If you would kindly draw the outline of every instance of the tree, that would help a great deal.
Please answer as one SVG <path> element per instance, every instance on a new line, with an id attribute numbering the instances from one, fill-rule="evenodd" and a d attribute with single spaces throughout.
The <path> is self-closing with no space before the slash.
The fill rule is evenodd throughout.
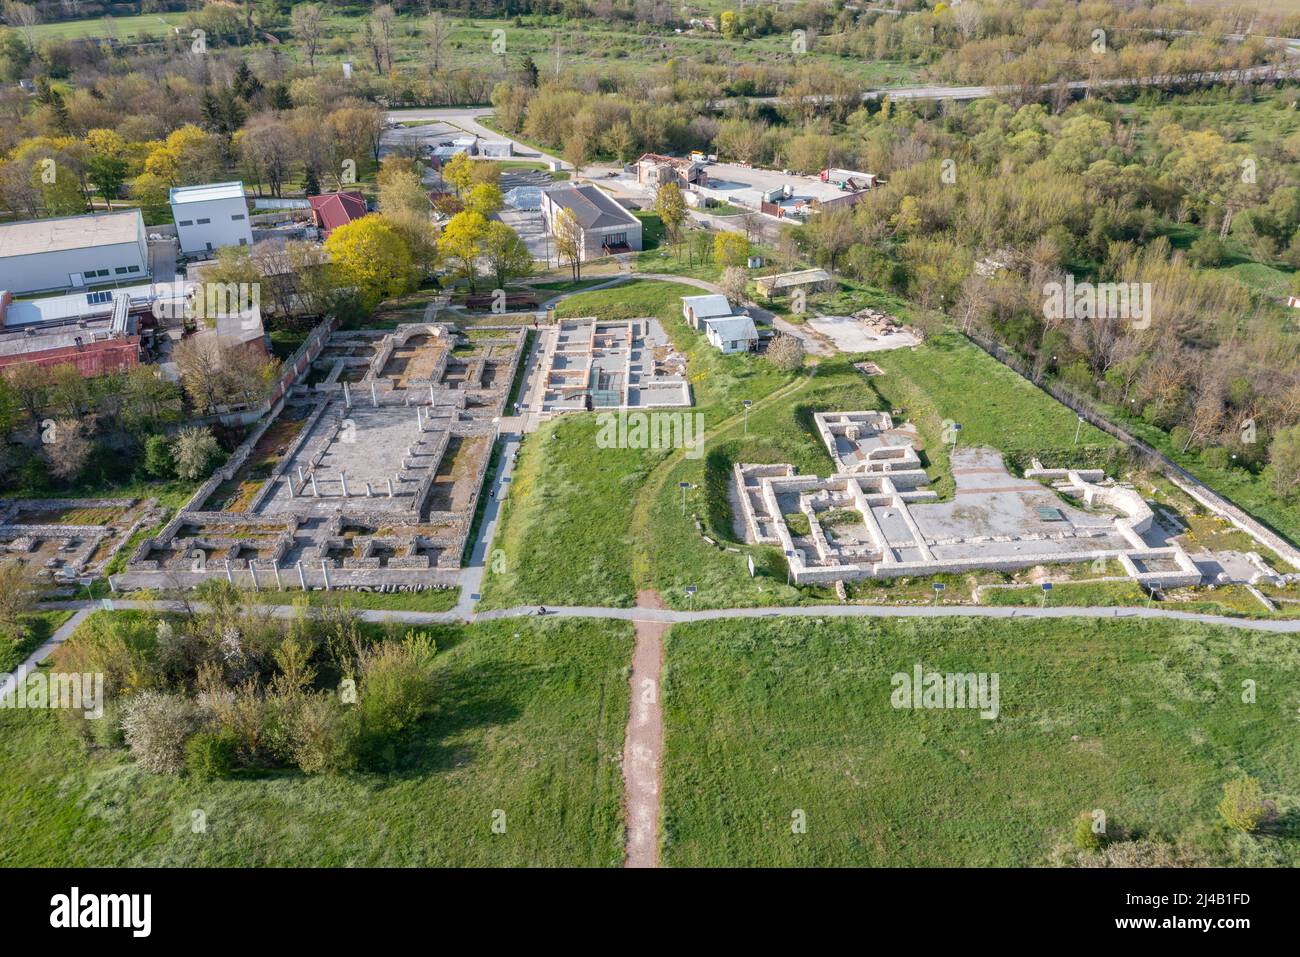
<path id="1" fill-rule="evenodd" d="M 499 221 L 488 222 L 482 245 L 482 253 L 492 271 L 498 288 L 503 288 L 509 279 L 525 277 L 531 273 L 533 266 L 533 257 L 526 244 L 508 225 Z"/>
<path id="2" fill-rule="evenodd" d="M 42 410 L 46 407 L 48 394 L 52 384 L 52 370 L 47 366 L 30 363 L 17 363 L 6 368 L 3 373 L 13 397 L 20 409 L 27 414 L 33 426 L 39 423 Z"/>
<path id="3" fill-rule="evenodd" d="M 49 436 L 50 441 L 43 441 L 42 450 L 46 458 L 50 473 L 61 480 L 69 482 L 77 477 L 84 468 L 92 449 L 91 442 L 82 434 L 82 424 L 80 420 L 64 418 L 56 420 L 51 428 L 43 434 Z"/>
<path id="4" fill-rule="evenodd" d="M 30 52 L 35 54 L 37 50 L 35 39 L 35 29 L 40 23 L 40 17 L 35 7 L 31 5 L 19 2 L 11 2 L 4 5 L 4 19 L 12 27 L 21 32 L 24 40 Z"/>
<path id="5" fill-rule="evenodd" d="M 425 18 L 423 29 L 424 33 L 424 49 L 431 70 L 435 73 L 441 70 L 443 57 L 451 34 L 451 25 L 440 12 L 434 11 Z"/>
<path id="6" fill-rule="evenodd" d="M 340 284 L 356 288 L 365 309 L 370 312 L 382 301 L 409 291 L 416 285 L 411 253 L 398 231 L 381 216 L 368 215 L 334 230 L 326 241 L 324 247 Z"/>
<path id="7" fill-rule="evenodd" d="M 180 430 L 171 446 L 172 457 L 176 473 L 182 479 L 193 481 L 207 477 L 221 456 L 221 449 L 216 439 L 209 429 L 200 427 L 188 427 Z"/>
<path id="8" fill-rule="evenodd" d="M 439 240 L 439 249 L 443 257 L 455 264 L 456 273 L 467 281 L 470 291 L 474 292 L 477 278 L 477 261 L 483 250 L 483 243 L 487 235 L 488 222 L 482 214 L 473 210 L 465 210 L 455 215 L 445 226 Z"/>
<path id="9" fill-rule="evenodd" d="M 1266 475 L 1271 488 L 1280 498 L 1292 498 L 1300 484 L 1300 424 L 1276 431 L 1269 448 L 1269 464 L 1266 468 Z"/>
<path id="10" fill-rule="evenodd" d="M 1223 798 L 1217 808 L 1226 824 L 1234 830 L 1246 833 L 1254 831 L 1266 813 L 1267 809 L 1262 798 L 1262 790 L 1258 780 L 1247 775 L 1225 783 L 1223 787 Z"/>
<path id="11" fill-rule="evenodd" d="M 569 209 L 560 209 L 554 217 L 552 231 L 556 247 L 557 261 L 570 266 L 572 277 L 575 281 L 581 279 L 581 264 L 583 257 L 583 230 Z"/>
<path id="12" fill-rule="evenodd" d="M 126 180 L 128 165 L 124 159 L 105 154 L 93 154 L 88 161 L 87 175 L 91 183 L 104 199 L 108 209 L 112 211 L 112 201 L 119 193 Z"/>
<path id="13" fill-rule="evenodd" d="M 611 125 L 604 133 L 602 140 L 605 150 L 614 155 L 620 164 L 626 164 L 630 159 L 636 144 L 636 137 L 629 123 L 621 120 Z"/>
<path id="14" fill-rule="evenodd" d="M 680 241 L 682 227 L 686 217 L 686 209 L 685 202 L 679 187 L 674 183 L 668 183 L 658 189 L 655 200 L 655 211 L 659 216 L 670 242 L 676 243 Z"/>
<path id="15" fill-rule="evenodd" d="M 175 467 L 168 437 L 161 434 L 149 435 L 145 442 L 145 453 L 143 463 L 143 470 L 150 478 L 161 479 L 169 477 L 175 474 Z"/>
<path id="16" fill-rule="evenodd" d="M 442 178 L 453 187 L 459 197 L 475 180 L 474 169 L 474 161 L 465 153 L 457 153 L 448 160 L 442 170 Z"/>
<path id="17" fill-rule="evenodd" d="M 25 635 L 25 617 L 35 609 L 41 591 L 23 563 L 16 559 L 0 563 L 0 635 L 17 642 Z"/>
<path id="18" fill-rule="evenodd" d="M 743 232 L 737 232 L 721 231 L 714 236 L 713 255 L 715 264 L 721 269 L 725 269 L 729 267 L 740 267 L 746 263 L 749 255 L 749 242 Z"/>
<path id="19" fill-rule="evenodd" d="M 792 335 L 779 335 L 769 343 L 766 355 L 769 361 L 780 370 L 789 372 L 800 369 L 804 362 L 805 352 L 802 340 Z"/>
<path id="20" fill-rule="evenodd" d="M 745 269 L 738 266 L 728 266 L 723 269 L 719 284 L 724 294 L 730 301 L 739 303 L 745 300 L 749 278 Z"/>
<path id="21" fill-rule="evenodd" d="M 185 744 L 197 728 L 198 720 L 195 706 L 181 695 L 144 691 L 127 699 L 122 726 L 126 742 L 139 767 L 145 771 L 156 774 L 179 773 L 185 766 Z"/>
<path id="22" fill-rule="evenodd" d="M 466 208 L 477 212 L 486 218 L 498 212 L 504 204 L 502 193 L 500 187 L 494 183 L 480 182 L 472 187 L 466 200 Z"/>
<path id="23" fill-rule="evenodd" d="M 380 176 L 379 207 L 383 216 L 401 235 L 411 255 L 413 266 L 423 275 L 427 276 L 433 273 L 437 260 L 436 232 L 432 218 L 429 198 L 419 173 L 413 170 L 403 169 L 387 170 L 388 160 Z"/>
<path id="24" fill-rule="evenodd" d="M 131 181 L 130 194 L 140 208 L 147 224 L 156 224 L 165 220 L 170 210 L 169 199 L 169 186 L 165 179 L 154 173 L 144 172 Z"/>
<path id="25" fill-rule="evenodd" d="M 291 14 L 292 33 L 302 46 L 309 62 L 309 68 L 314 72 L 315 68 L 314 60 L 324 29 L 324 18 L 322 8 L 314 4 L 297 4 L 292 7 Z"/>

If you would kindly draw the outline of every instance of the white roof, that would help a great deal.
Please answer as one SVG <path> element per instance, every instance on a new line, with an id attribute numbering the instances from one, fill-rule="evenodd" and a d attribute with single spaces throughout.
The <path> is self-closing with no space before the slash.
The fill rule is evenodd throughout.
<path id="1" fill-rule="evenodd" d="M 170 190 L 169 198 L 172 205 L 220 200 L 237 199 L 243 201 L 245 197 L 244 188 L 242 182 L 231 182 L 178 187 Z"/>
<path id="2" fill-rule="evenodd" d="M 730 316 L 705 320 L 706 325 L 719 339 L 727 341 L 746 340 L 753 340 L 758 338 L 758 334 L 751 317 L 743 316 Z"/>
<path id="3" fill-rule="evenodd" d="M 142 223 L 142 216 L 138 208 L 119 212 L 73 216 L 0 224 L 0 257 L 26 255 L 136 242 Z"/>
<path id="4" fill-rule="evenodd" d="M 683 306 L 693 308 L 696 319 L 702 319 L 712 317 L 730 317 L 733 312 L 730 304 L 726 297 L 720 294 L 710 294 L 705 295 L 682 297 Z"/>

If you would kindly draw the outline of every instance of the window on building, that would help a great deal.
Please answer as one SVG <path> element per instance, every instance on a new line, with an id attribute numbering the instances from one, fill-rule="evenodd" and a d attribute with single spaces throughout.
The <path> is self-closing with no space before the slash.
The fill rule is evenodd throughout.
<path id="1" fill-rule="evenodd" d="M 86 293 L 86 297 L 88 304 L 93 305 L 108 303 L 112 300 L 112 293 L 108 291 L 99 291 L 97 292 Z"/>
<path id="2" fill-rule="evenodd" d="M 178 222 L 178 225 L 188 227 L 193 225 L 193 220 L 184 220 Z"/>
<path id="3" fill-rule="evenodd" d="M 196 220 L 197 225 L 203 225 L 210 224 L 211 221 L 210 218 L 200 218 Z"/>
<path id="4" fill-rule="evenodd" d="M 246 239 L 241 237 L 239 240 L 239 245 L 242 246 L 247 245 L 247 241 Z"/>
<path id="5" fill-rule="evenodd" d="M 132 265 L 127 268 L 128 273 L 132 273 L 132 274 L 140 272 L 140 266 Z"/>
<path id="6" fill-rule="evenodd" d="M 125 267 L 115 267 L 114 272 L 118 275 L 123 275 L 127 274 L 129 270 Z"/>
<path id="7" fill-rule="evenodd" d="M 246 219 L 246 214 L 235 214 L 231 216 L 232 221 L 240 221 Z"/>

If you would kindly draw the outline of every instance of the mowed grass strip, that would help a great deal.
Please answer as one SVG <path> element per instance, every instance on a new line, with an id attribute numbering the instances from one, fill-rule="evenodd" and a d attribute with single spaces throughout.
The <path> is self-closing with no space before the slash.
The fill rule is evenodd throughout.
<path id="1" fill-rule="evenodd" d="M 158 776 L 141 772 L 120 752 L 86 752 L 53 711 L 0 711 L 0 866 L 617 866 L 623 855 L 620 759 L 628 706 L 626 669 L 631 657 L 631 627 L 618 621 L 566 620 L 505 622 L 429 628 L 438 641 L 439 702 L 435 714 L 415 729 L 393 773 L 309 776 L 296 772 L 277 772 L 202 783 L 184 777 Z M 196 810 L 204 814 L 207 830 L 197 834 L 192 827 Z M 493 833 L 494 812 L 504 812 L 505 833 Z"/>
<path id="2" fill-rule="evenodd" d="M 1300 740 L 1294 719 L 1300 700 L 1300 651 L 1289 637 L 1161 622 L 1060 620 L 1011 622 L 970 619 L 818 620 L 781 618 L 674 625 L 665 650 L 664 863 L 680 866 L 1020 866 L 1050 864 L 1069 843 L 1075 815 L 1100 808 L 1107 814 L 1109 833 L 1181 842 L 1199 863 L 1294 866 L 1300 859 Z M 898 710 L 891 706 L 891 675 L 911 672 L 917 662 L 928 671 L 999 674 L 1000 715 L 990 722 L 971 710 Z M 1278 816 L 1256 836 L 1234 835 L 1217 824 L 1222 783 L 1244 772 L 1258 777 Z M 1256 703 L 1241 700 L 1245 680 L 1255 682 Z M 791 833 L 797 811 L 806 818 L 806 833 Z"/>

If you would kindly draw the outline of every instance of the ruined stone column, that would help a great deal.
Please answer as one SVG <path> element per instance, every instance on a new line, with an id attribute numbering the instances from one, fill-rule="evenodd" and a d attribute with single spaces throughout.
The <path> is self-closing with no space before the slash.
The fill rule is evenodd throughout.
<path id="1" fill-rule="evenodd" d="M 350 411 L 351 406 L 350 393 L 348 384 L 345 380 L 343 383 L 343 390 L 345 402 L 345 408 Z"/>
<path id="2" fill-rule="evenodd" d="M 389 498 L 394 497 L 393 484 L 392 479 L 386 480 L 387 484 L 387 493 Z"/>
<path id="3" fill-rule="evenodd" d="M 260 585 L 257 577 L 255 560 L 249 559 L 249 567 L 250 575 L 253 586 L 255 592 L 260 592 Z"/>
<path id="4" fill-rule="evenodd" d="M 345 498 L 349 496 L 349 493 L 346 481 L 346 475 L 344 470 L 340 470 L 340 479 L 343 495 Z"/>
<path id="5" fill-rule="evenodd" d="M 372 379 L 370 383 L 370 388 L 372 399 L 372 405 L 377 408 L 378 404 L 376 389 L 374 380 Z"/>
<path id="6" fill-rule="evenodd" d="M 319 498 L 319 492 L 314 471 L 309 474 L 312 490 L 312 494 L 314 498 Z"/>
<path id="7" fill-rule="evenodd" d="M 300 580 L 300 584 L 303 591 L 307 591 L 307 584 L 305 578 L 305 574 L 302 563 L 303 562 L 299 561 L 296 564 L 297 569 Z"/>
<path id="8" fill-rule="evenodd" d="M 324 582 L 324 587 L 327 592 L 331 590 L 331 585 L 328 573 L 328 568 L 326 560 L 322 559 L 321 564 Z"/>

